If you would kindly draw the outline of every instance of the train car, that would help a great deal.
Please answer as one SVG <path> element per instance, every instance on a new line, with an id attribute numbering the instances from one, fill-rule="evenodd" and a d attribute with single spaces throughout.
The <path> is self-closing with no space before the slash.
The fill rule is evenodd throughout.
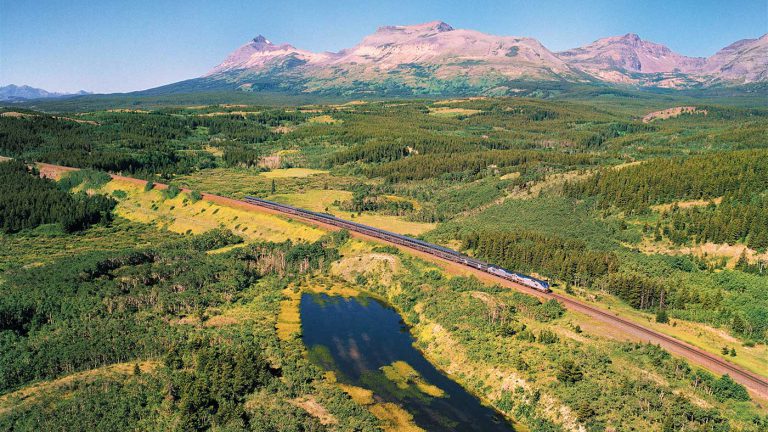
<path id="1" fill-rule="evenodd" d="M 464 255 L 454 250 L 441 246 L 388 231 L 341 219 L 329 214 L 310 211 L 250 196 L 246 196 L 243 201 L 285 213 L 303 217 L 354 231 L 431 254 L 435 256 L 481 270 L 545 293 L 551 293 L 549 282 L 536 278 L 507 270 Z"/>
<path id="2" fill-rule="evenodd" d="M 552 292 L 548 282 L 540 279 L 514 272 L 511 272 L 502 268 L 488 265 L 487 272 L 506 279 L 524 285 L 542 292 L 548 293 Z"/>

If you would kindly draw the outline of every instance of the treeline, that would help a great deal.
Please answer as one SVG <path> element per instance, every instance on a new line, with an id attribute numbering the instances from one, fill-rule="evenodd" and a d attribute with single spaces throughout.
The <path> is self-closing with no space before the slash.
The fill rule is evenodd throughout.
<path id="1" fill-rule="evenodd" d="M 586 180 L 565 185 L 565 194 L 575 197 L 598 196 L 598 205 L 602 208 L 608 208 L 612 206 L 632 212 L 644 211 L 650 205 L 688 199 L 712 199 L 729 193 L 742 199 L 748 199 L 755 193 L 764 191 L 768 180 L 768 150 L 747 150 L 712 153 L 686 158 L 656 159 L 620 169 L 608 168 L 601 170 Z"/>
<path id="2" fill-rule="evenodd" d="M 561 238 L 525 231 L 482 231 L 465 234 L 462 238 L 462 249 L 473 251 L 476 257 L 514 271 L 527 272 L 534 271 L 548 277 L 561 279 L 567 283 L 588 286 L 599 277 L 618 270 L 620 261 L 614 253 L 590 250 L 582 241 Z"/>
<path id="3" fill-rule="evenodd" d="M 411 180 L 421 180 L 451 174 L 457 179 L 469 179 L 494 166 L 498 168 L 536 163 L 560 166 L 583 166 L 595 163 L 594 157 L 587 154 L 570 154 L 551 152 L 519 150 L 490 150 L 464 154 L 444 154 L 418 155 L 372 167 L 368 172 L 370 176 L 385 177 L 388 181 L 397 182 Z"/>
<path id="4" fill-rule="evenodd" d="M 39 225 L 57 223 L 67 232 L 79 231 L 97 223 L 106 223 L 112 220 L 112 210 L 116 204 L 115 200 L 102 195 L 88 195 L 82 192 L 73 194 L 59 187 L 54 181 L 42 178 L 24 164 L 17 161 L 0 162 L 0 229 L 6 233 L 35 228 Z"/>
<path id="5" fill-rule="evenodd" d="M 687 243 L 691 240 L 698 243 L 711 242 L 721 244 L 725 243 L 730 244 L 742 243 L 754 249 L 763 250 L 768 248 L 768 196 L 756 195 L 746 202 L 729 193 L 725 195 L 720 203 L 699 207 L 681 208 L 676 205 L 662 215 L 657 232 L 661 232 L 674 243 L 679 245 Z"/>
<path id="6" fill-rule="evenodd" d="M 669 295 L 666 281 L 660 280 L 643 275 L 634 273 L 613 273 L 602 279 L 598 287 L 620 298 L 636 309 L 649 310 L 664 309 L 668 300 Z"/>
<path id="7" fill-rule="evenodd" d="M 255 166 L 260 155 L 253 145 L 276 140 L 282 135 L 271 129 L 286 122 L 302 122 L 307 114 L 282 110 L 269 110 L 251 115 L 238 114 L 205 116 L 201 115 L 179 115 L 173 110 L 162 110 L 157 112 L 102 112 L 89 115 L 89 120 L 78 121 L 55 117 L 40 113 L 27 113 L 24 117 L 18 118 L 8 116 L 0 117 L 0 155 L 61 165 L 127 173 L 148 178 L 157 177 L 169 178 L 176 174 L 185 174 L 196 170 L 215 166 L 216 158 L 206 151 L 188 151 L 202 146 L 202 140 L 212 136 L 223 141 L 225 163 L 230 166 Z"/>
<path id="8" fill-rule="evenodd" d="M 423 154 L 446 153 L 450 154 L 471 152 L 493 147 L 489 140 L 476 137 L 441 135 L 423 133 L 419 135 L 394 138 L 383 138 L 379 137 L 334 154 L 328 160 L 329 165 L 343 164 L 351 161 L 374 162 L 389 162 L 404 158 L 410 154 Z"/>

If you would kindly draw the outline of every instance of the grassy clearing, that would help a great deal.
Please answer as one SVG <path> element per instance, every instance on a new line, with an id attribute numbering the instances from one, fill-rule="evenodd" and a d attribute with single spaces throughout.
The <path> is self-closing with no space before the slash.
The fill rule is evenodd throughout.
<path id="1" fill-rule="evenodd" d="M 389 432 L 423 432 L 424 430 L 413 423 L 413 416 L 400 406 L 393 403 L 385 402 L 387 403 L 378 403 L 370 406 L 369 409 L 375 416 L 384 422 L 383 430 Z"/>
<path id="2" fill-rule="evenodd" d="M 290 287 L 282 290 L 283 299 L 280 303 L 280 310 L 277 319 L 276 327 L 277 331 L 277 335 L 280 340 L 288 340 L 299 336 L 301 332 L 300 305 L 302 291 Z"/>
<path id="3" fill-rule="evenodd" d="M 308 177 L 316 175 L 324 174 L 328 174 L 328 171 L 305 168 L 288 168 L 286 169 L 278 169 L 265 172 L 261 173 L 260 175 L 267 178 L 301 178 Z"/>
<path id="4" fill-rule="evenodd" d="M 358 276 L 363 276 L 367 278 L 376 280 L 383 284 L 387 285 L 391 283 L 393 278 L 393 274 L 399 271 L 401 264 L 399 258 L 391 254 L 377 253 L 363 253 L 346 256 L 332 264 L 331 269 L 331 274 L 338 275 L 346 281 L 352 283 L 356 282 Z"/>
<path id="5" fill-rule="evenodd" d="M 451 117 L 468 116 L 476 114 L 482 112 L 481 110 L 473 109 L 460 108 L 446 107 L 431 107 L 429 114 L 434 116 L 443 117 Z"/>
<path id="6" fill-rule="evenodd" d="M 390 231 L 401 234 L 408 235 L 417 236 L 433 230 L 437 227 L 436 223 L 406 221 L 402 216 L 397 216 L 370 214 L 363 214 L 358 216 L 339 212 L 339 217 L 347 218 L 359 223 Z"/>
<path id="7" fill-rule="evenodd" d="M 274 215 L 219 205 L 203 200 L 193 203 L 183 192 L 173 199 L 165 199 L 162 192 L 157 190 L 145 191 L 142 186 L 119 180 L 113 180 L 99 191 L 110 194 L 116 190 L 123 190 L 127 196 L 121 199 L 116 209 L 118 215 L 130 220 L 149 224 L 179 233 L 201 233 L 212 229 L 224 227 L 249 240 L 284 241 L 288 239 L 314 241 L 324 235 L 322 230 Z"/>
<path id="8" fill-rule="evenodd" d="M 434 229 L 438 225 L 431 223 L 406 221 L 405 217 L 364 213 L 359 215 L 354 213 L 345 212 L 333 205 L 334 200 L 342 201 L 351 199 L 352 193 L 347 191 L 322 189 L 320 190 L 309 190 L 299 193 L 282 194 L 274 195 L 268 198 L 275 201 L 309 210 L 329 213 L 341 218 L 402 234 L 419 235 Z"/>
<path id="9" fill-rule="evenodd" d="M 279 194 L 268 197 L 268 199 L 278 202 L 317 212 L 337 211 L 334 205 L 334 201 L 344 201 L 352 199 L 352 193 L 348 191 L 336 190 L 326 190 L 320 189 L 318 190 L 309 190 L 299 193 Z"/>
<path id="10" fill-rule="evenodd" d="M 343 122 L 342 120 L 336 119 L 329 115 L 319 115 L 321 116 L 317 116 L 309 118 L 308 121 L 309 123 L 324 124 L 338 124 Z"/>
<path id="11" fill-rule="evenodd" d="M 445 397 L 445 392 L 437 386 L 430 384 L 411 366 L 406 361 L 394 361 L 391 365 L 383 366 L 381 369 L 386 377 L 397 385 L 398 388 L 405 390 L 414 385 L 420 391 L 432 397 Z"/>

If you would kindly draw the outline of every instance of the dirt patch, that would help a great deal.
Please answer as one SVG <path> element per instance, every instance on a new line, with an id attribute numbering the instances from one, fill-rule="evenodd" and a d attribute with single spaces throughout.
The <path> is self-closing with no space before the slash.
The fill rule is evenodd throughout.
<path id="1" fill-rule="evenodd" d="M 663 204 L 651 206 L 654 211 L 661 212 L 667 211 L 676 205 L 680 208 L 702 207 L 707 205 L 711 202 L 718 204 L 722 201 L 722 197 L 718 197 L 710 200 L 699 200 L 681 201 L 673 203 L 667 204 Z"/>
<path id="2" fill-rule="evenodd" d="M 305 410 L 309 414 L 319 420 L 322 425 L 329 425 L 338 424 L 338 419 L 334 416 L 311 395 L 309 395 L 290 400 L 289 402 L 294 405 Z"/>
<path id="3" fill-rule="evenodd" d="M 239 324 L 240 320 L 235 317 L 231 316 L 222 315 L 218 315 L 210 318 L 205 321 L 204 326 L 207 327 L 221 327 Z"/>
<path id="4" fill-rule="evenodd" d="M 481 112 L 481 110 L 460 108 L 446 107 L 436 107 L 430 109 L 429 115 L 450 117 L 467 116 L 473 115 Z"/>
<path id="5" fill-rule="evenodd" d="M 400 266 L 400 260 L 395 256 L 382 253 L 367 253 L 367 254 L 345 257 L 333 263 L 331 268 L 331 272 L 340 276 L 348 282 L 354 283 L 358 275 L 363 275 L 367 277 L 377 277 L 382 283 L 387 284 L 391 283 L 393 274 L 399 270 Z"/>
<path id="6" fill-rule="evenodd" d="M 676 246 L 665 240 L 660 242 L 653 241 L 652 239 L 645 238 L 639 247 L 640 251 L 646 254 L 685 255 L 691 255 L 711 261 L 718 261 L 723 258 L 727 259 L 727 268 L 734 268 L 743 252 L 749 262 L 762 261 L 768 261 L 768 252 L 761 253 L 742 244 L 717 244 L 709 242 L 690 246 Z"/>
<path id="7" fill-rule="evenodd" d="M 655 120 L 660 120 L 677 117 L 683 114 L 701 114 L 705 115 L 709 114 L 707 110 L 700 110 L 693 106 L 679 106 L 681 107 L 676 107 L 649 113 L 642 118 L 643 123 L 649 123 Z"/>
<path id="8" fill-rule="evenodd" d="M 332 117 L 329 115 L 321 115 L 319 116 L 313 117 L 308 120 L 309 123 L 328 124 L 333 124 L 342 123 L 342 120 L 336 119 Z"/>

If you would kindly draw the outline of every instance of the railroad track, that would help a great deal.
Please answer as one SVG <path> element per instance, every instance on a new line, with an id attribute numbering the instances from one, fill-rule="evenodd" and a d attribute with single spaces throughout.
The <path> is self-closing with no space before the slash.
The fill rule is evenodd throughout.
<path id="1" fill-rule="evenodd" d="M 552 298 L 561 302 L 568 308 L 591 316 L 616 327 L 624 328 L 627 333 L 650 343 L 657 343 L 669 350 L 717 373 L 728 373 L 732 378 L 763 398 L 768 398 L 768 379 L 745 370 L 710 353 L 684 342 L 624 318 L 619 317 L 591 305 L 557 293 L 546 293 L 487 272 L 471 263 L 483 262 L 472 259 L 450 249 L 398 234 L 354 222 L 344 220 L 328 214 L 313 212 L 299 208 L 252 197 L 248 197 L 243 201 L 249 204 L 306 220 L 312 223 L 319 223 L 345 229 L 380 240 L 422 252 L 463 266 L 473 271 L 482 273 L 519 290 L 545 298 Z"/>
<path id="2" fill-rule="evenodd" d="M 486 272 L 475 267 L 458 262 L 455 258 L 462 255 L 455 251 L 415 239 L 320 213 L 311 212 L 299 208 L 257 199 L 240 200 L 204 193 L 204 199 L 230 206 L 250 208 L 259 207 L 263 210 L 297 217 L 310 223 L 345 229 L 369 237 L 431 255 L 439 259 L 461 265 L 475 273 L 523 292 L 543 298 L 553 298 L 561 302 L 567 307 L 600 320 L 616 328 L 624 328 L 626 332 L 650 343 L 657 343 L 669 350 L 717 373 L 728 373 L 733 379 L 764 399 L 768 400 L 768 380 L 764 377 L 745 370 L 710 353 L 684 342 L 588 304 L 557 293 L 545 293 Z M 38 164 L 42 169 L 67 171 L 77 170 L 77 168 L 46 164 Z M 147 182 L 138 179 L 112 174 L 112 178 L 143 184 Z M 157 183 L 156 187 L 162 189 L 168 186 Z M 391 239 L 407 239 L 407 241 L 395 241 Z"/>
<path id="3" fill-rule="evenodd" d="M 732 377 L 736 378 L 741 377 L 752 384 L 743 384 L 764 396 L 768 395 L 768 380 L 750 372 L 719 358 L 718 357 L 684 342 L 631 321 L 614 315 L 592 306 L 555 293 L 549 295 L 573 309 L 588 311 L 591 315 L 598 315 L 612 321 L 634 329 L 649 336 L 660 340 L 696 356 L 702 357 L 726 370 Z"/>

